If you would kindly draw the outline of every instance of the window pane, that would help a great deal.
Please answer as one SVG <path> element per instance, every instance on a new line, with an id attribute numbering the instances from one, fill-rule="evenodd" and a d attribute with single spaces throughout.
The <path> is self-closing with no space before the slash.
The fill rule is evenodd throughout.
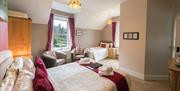
<path id="1" fill-rule="evenodd" d="M 69 48 L 69 40 L 68 25 L 68 21 L 66 20 L 56 19 L 55 17 L 54 24 L 54 31 L 53 42 L 53 46 L 54 48 L 63 49 Z"/>

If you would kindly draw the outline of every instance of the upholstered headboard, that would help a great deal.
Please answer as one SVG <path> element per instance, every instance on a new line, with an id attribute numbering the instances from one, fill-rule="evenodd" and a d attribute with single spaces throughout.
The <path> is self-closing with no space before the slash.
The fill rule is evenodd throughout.
<path id="1" fill-rule="evenodd" d="M 0 83 L 1 83 L 3 78 L 4 78 L 6 72 L 10 65 L 12 64 L 13 60 L 12 52 L 10 50 L 6 50 L 4 51 L 0 51 L 0 73 L 1 71 L 0 76 Z"/>

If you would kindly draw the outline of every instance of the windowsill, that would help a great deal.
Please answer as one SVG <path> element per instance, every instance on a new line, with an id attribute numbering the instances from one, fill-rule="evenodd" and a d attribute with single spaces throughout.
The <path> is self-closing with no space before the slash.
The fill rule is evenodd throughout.
<path id="1" fill-rule="evenodd" d="M 63 49 L 59 48 L 53 48 L 53 51 L 70 51 L 72 49 L 68 48 L 63 48 L 65 49 L 61 48 Z"/>

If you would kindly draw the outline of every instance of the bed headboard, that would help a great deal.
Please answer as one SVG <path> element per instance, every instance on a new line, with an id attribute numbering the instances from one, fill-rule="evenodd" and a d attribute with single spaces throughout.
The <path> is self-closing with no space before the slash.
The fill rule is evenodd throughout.
<path id="1" fill-rule="evenodd" d="M 0 83 L 1 83 L 3 78 L 4 78 L 6 72 L 10 65 L 12 64 L 13 60 L 12 52 L 10 50 L 6 50 L 4 51 L 0 51 L 0 73 L 1 71 L 0 76 Z"/>

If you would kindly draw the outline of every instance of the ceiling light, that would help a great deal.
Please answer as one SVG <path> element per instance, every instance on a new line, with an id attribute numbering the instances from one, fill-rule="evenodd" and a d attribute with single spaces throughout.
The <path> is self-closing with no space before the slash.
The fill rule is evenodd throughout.
<path id="1" fill-rule="evenodd" d="M 78 0 L 71 0 L 68 4 L 69 7 L 73 9 L 77 9 L 81 8 L 81 2 Z"/>

